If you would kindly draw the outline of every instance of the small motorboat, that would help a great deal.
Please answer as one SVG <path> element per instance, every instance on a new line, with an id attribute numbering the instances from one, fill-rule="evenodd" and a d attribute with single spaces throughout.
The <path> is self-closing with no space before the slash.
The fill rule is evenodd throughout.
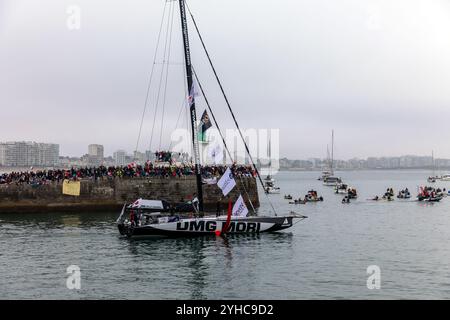
<path id="1" fill-rule="evenodd" d="M 342 200 L 342 203 L 346 204 L 350 203 L 350 197 L 349 196 L 345 196 Z"/>
<path id="2" fill-rule="evenodd" d="M 300 198 L 298 199 L 294 199 L 294 201 L 290 201 L 289 204 L 306 204 L 307 201 L 303 200 Z"/>
<path id="3" fill-rule="evenodd" d="M 336 185 L 334 189 L 335 189 L 335 193 L 338 194 L 347 194 L 348 192 L 348 185 L 344 183 L 340 183 Z"/>
<path id="4" fill-rule="evenodd" d="M 316 202 L 323 201 L 323 197 L 322 196 L 318 196 L 317 191 L 313 190 L 310 190 L 305 196 L 304 201 L 307 202 Z"/>
<path id="5" fill-rule="evenodd" d="M 328 177 L 332 175 L 331 172 L 327 171 L 323 171 L 322 174 L 317 180 L 322 181 L 323 181 Z"/>
<path id="6" fill-rule="evenodd" d="M 436 188 L 425 186 L 427 187 L 420 187 L 420 190 L 418 196 L 417 194 L 417 199 L 418 201 L 431 202 L 438 202 L 443 199 L 444 195 L 444 192 L 440 189 L 434 189 Z"/>
<path id="7" fill-rule="evenodd" d="M 285 194 L 284 199 L 291 200 L 292 200 L 292 196 L 289 194 L 290 195 L 286 195 Z"/>
<path id="8" fill-rule="evenodd" d="M 425 202 L 440 202 L 438 201 L 442 200 L 443 197 L 441 196 L 436 196 L 434 197 L 430 197 L 422 200 Z"/>
<path id="9" fill-rule="evenodd" d="M 264 184 L 264 188 L 266 193 L 269 194 L 279 194 L 280 192 L 280 188 L 275 186 L 274 181 L 268 180 L 266 180 Z"/>
<path id="10" fill-rule="evenodd" d="M 397 196 L 398 199 L 410 199 L 411 197 L 411 195 L 407 187 L 406 189 L 399 191 L 398 195 Z"/>
<path id="11" fill-rule="evenodd" d="M 265 188 L 265 192 L 268 194 L 280 194 L 280 188 L 278 187 L 270 186 L 266 186 Z"/>
<path id="12" fill-rule="evenodd" d="M 355 188 L 349 188 L 347 193 L 347 197 L 350 199 L 356 199 L 357 197 L 357 192 Z"/>
<path id="13" fill-rule="evenodd" d="M 388 188 L 384 194 L 383 197 L 394 197 L 394 190 L 392 188 Z"/>
<path id="14" fill-rule="evenodd" d="M 338 177 L 333 176 L 329 176 L 323 179 L 323 185 L 328 186 L 335 186 L 342 183 L 342 179 Z"/>

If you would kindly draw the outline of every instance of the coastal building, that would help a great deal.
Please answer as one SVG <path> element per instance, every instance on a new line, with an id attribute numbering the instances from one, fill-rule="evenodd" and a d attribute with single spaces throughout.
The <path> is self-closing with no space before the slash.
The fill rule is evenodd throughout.
<path id="1" fill-rule="evenodd" d="M 90 144 L 88 147 L 88 157 L 87 161 L 89 165 L 98 166 L 102 164 L 104 159 L 104 149 L 103 145 L 95 144 Z"/>
<path id="2" fill-rule="evenodd" d="M 133 160 L 136 162 L 141 164 L 145 162 L 146 154 L 138 151 L 134 151 L 133 156 Z"/>
<path id="3" fill-rule="evenodd" d="M 59 144 L 28 142 L 4 142 L 0 144 L 0 165 L 5 166 L 19 167 L 38 166 L 51 167 L 59 165 Z"/>
<path id="4" fill-rule="evenodd" d="M 126 151 L 122 150 L 119 150 L 113 153 L 114 163 L 117 166 L 122 166 L 127 164 L 127 155 Z"/>
<path id="5" fill-rule="evenodd" d="M 148 150 L 146 151 L 145 152 L 145 158 L 146 162 L 147 160 L 154 161 L 156 158 L 155 153 L 149 150 Z"/>

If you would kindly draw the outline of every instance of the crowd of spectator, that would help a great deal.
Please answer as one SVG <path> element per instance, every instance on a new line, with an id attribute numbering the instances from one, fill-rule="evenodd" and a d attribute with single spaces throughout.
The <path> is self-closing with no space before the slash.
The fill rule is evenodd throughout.
<path id="1" fill-rule="evenodd" d="M 179 178 L 195 174 L 195 166 L 191 164 L 178 164 L 162 165 L 153 163 L 149 161 L 143 165 L 135 164 L 130 164 L 126 166 L 110 166 L 88 167 L 65 169 L 61 169 L 18 171 L 8 173 L 0 174 L 0 184 L 20 184 L 41 185 L 55 182 L 59 182 L 65 179 L 73 180 L 90 179 L 94 180 L 103 179 L 126 178 L 146 177 L 167 178 Z M 219 178 L 226 170 L 228 166 L 211 165 L 201 166 L 202 177 L 207 178 Z M 233 164 L 231 167 L 233 174 L 238 177 L 247 176 L 255 176 L 255 172 L 251 166 Z"/>

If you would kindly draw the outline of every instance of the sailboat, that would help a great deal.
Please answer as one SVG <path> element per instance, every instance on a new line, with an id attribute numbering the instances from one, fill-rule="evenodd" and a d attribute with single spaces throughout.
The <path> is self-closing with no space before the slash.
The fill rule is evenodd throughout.
<path id="1" fill-rule="evenodd" d="M 328 177 L 332 175 L 332 172 L 328 170 L 323 170 L 322 173 L 322 175 L 316 180 L 323 181 Z M 330 155 L 328 145 L 327 146 L 327 162 L 329 167 L 330 167 Z M 331 168 L 328 169 L 332 170 L 331 169 Z"/>
<path id="2" fill-rule="evenodd" d="M 116 222 L 120 233 L 130 238 L 143 236 L 174 237 L 233 234 L 254 234 L 282 230 L 294 226 L 294 221 L 299 222 L 307 217 L 293 212 L 279 216 L 272 205 L 271 206 L 274 211 L 274 215 L 257 215 L 256 211 L 250 213 L 246 207 L 241 195 L 234 205 L 229 200 L 227 215 L 217 216 L 207 215 L 203 209 L 203 194 L 200 158 L 196 127 L 197 121 L 195 103 L 195 94 L 189 94 L 189 111 L 192 133 L 193 155 L 197 188 L 197 195 L 191 205 L 190 212 L 165 204 L 161 201 L 155 200 L 138 199 L 133 203 L 124 205 Z M 187 88 L 193 88 L 194 75 L 206 101 L 202 87 L 192 66 L 191 61 L 187 21 L 187 16 L 185 0 L 178 0 L 180 14 L 186 73 Z M 252 159 L 249 149 L 240 129 L 211 60 L 192 14 L 188 8 L 192 20 L 212 69 L 240 135 L 257 177 L 263 187 L 263 182 L 255 164 Z M 226 173 L 221 177 L 229 183 L 235 179 L 228 168 Z M 229 153 L 225 141 L 222 135 L 223 144 Z"/>
<path id="3" fill-rule="evenodd" d="M 280 188 L 275 186 L 275 180 L 273 176 L 272 175 L 272 167 L 271 148 L 271 140 L 269 136 L 268 154 L 269 158 L 269 172 L 265 179 L 264 180 L 264 191 L 269 194 L 279 194 L 280 192 Z"/>
<path id="4" fill-rule="evenodd" d="M 323 184 L 326 186 L 335 186 L 342 183 L 342 179 L 338 177 L 334 176 L 334 172 L 333 168 L 334 162 L 334 130 L 332 130 L 332 144 L 331 151 L 330 170 L 330 175 L 323 178 Z"/>
<path id="5" fill-rule="evenodd" d="M 427 178 L 427 182 L 431 183 L 435 183 L 437 178 L 435 174 L 435 164 L 434 157 L 434 153 L 432 150 L 432 176 L 430 176 Z"/>

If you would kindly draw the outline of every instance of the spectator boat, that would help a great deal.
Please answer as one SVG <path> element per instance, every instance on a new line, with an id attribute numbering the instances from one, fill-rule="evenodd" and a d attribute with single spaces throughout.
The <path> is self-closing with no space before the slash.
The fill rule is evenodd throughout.
<path id="1" fill-rule="evenodd" d="M 434 153 L 432 150 L 432 175 L 427 178 L 427 182 L 430 183 L 435 183 L 437 179 L 437 176 L 435 174 L 435 166 Z"/>
<path id="2" fill-rule="evenodd" d="M 269 166 L 269 172 L 267 176 L 265 177 L 264 182 L 264 189 L 267 194 L 280 194 L 280 188 L 275 186 L 275 180 L 272 175 L 272 167 L 271 148 L 271 139 L 269 138 L 268 146 Z"/>
<path id="3" fill-rule="evenodd" d="M 335 193 L 338 194 L 347 194 L 348 192 L 349 186 L 347 184 L 343 183 L 340 183 L 335 186 Z"/>
<path id="4" fill-rule="evenodd" d="M 322 177 L 323 185 L 327 186 L 331 186 L 335 187 L 337 185 L 342 184 L 342 179 L 338 177 L 334 176 L 334 171 L 333 167 L 334 163 L 334 130 L 332 130 L 332 142 L 331 155 L 331 159 L 329 162 L 330 171 L 329 169 L 329 175 L 324 176 Z"/>
<path id="5" fill-rule="evenodd" d="M 436 189 L 432 187 L 419 187 L 419 192 L 417 196 L 417 200 L 419 201 L 430 202 L 438 202 L 443 199 L 444 195 L 444 191 L 439 188 Z"/>
<path id="6" fill-rule="evenodd" d="M 323 185 L 328 186 L 335 186 L 339 184 L 342 184 L 342 179 L 338 177 L 333 176 L 329 176 L 323 180 Z"/>

